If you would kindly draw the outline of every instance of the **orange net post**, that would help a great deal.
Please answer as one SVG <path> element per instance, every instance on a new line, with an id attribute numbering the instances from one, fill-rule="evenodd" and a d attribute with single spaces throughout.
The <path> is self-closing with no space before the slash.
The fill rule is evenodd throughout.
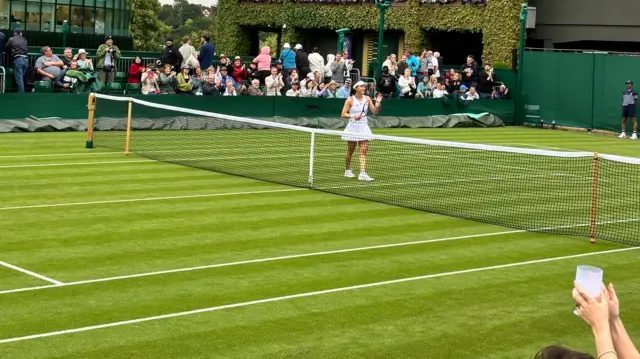
<path id="1" fill-rule="evenodd" d="M 591 206 L 590 229 L 590 241 L 593 245 L 596 242 L 597 230 L 598 199 L 599 173 L 599 158 L 598 153 L 594 153 L 593 161 L 592 182 L 592 193 Z"/>
<path id="2" fill-rule="evenodd" d="M 93 136 L 94 120 L 96 104 L 96 99 L 93 93 L 90 93 L 88 99 L 88 113 L 87 132 L 87 136 L 86 141 L 85 148 L 93 148 Z"/>
<path id="3" fill-rule="evenodd" d="M 132 118 L 132 105 L 133 103 L 130 97 L 128 104 L 127 122 L 126 127 L 126 136 L 125 151 L 125 155 L 128 155 L 130 152 L 130 140 L 131 136 Z"/>

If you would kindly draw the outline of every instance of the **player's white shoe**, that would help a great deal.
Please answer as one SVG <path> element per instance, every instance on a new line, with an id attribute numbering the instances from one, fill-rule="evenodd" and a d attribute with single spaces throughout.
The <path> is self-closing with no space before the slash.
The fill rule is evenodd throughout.
<path id="1" fill-rule="evenodd" d="M 352 170 L 345 170 L 344 177 L 349 178 L 353 178 L 357 177 L 353 174 Z"/>
<path id="2" fill-rule="evenodd" d="M 375 180 L 366 173 L 365 172 L 361 172 L 358 177 L 358 180 L 361 181 L 373 181 Z"/>
<path id="3" fill-rule="evenodd" d="M 626 134 L 623 132 L 617 137 L 621 139 L 622 139 L 626 138 Z"/>
<path id="4" fill-rule="evenodd" d="M 637 140 L 638 138 L 637 134 L 635 133 L 633 133 L 630 139 L 633 140 Z"/>

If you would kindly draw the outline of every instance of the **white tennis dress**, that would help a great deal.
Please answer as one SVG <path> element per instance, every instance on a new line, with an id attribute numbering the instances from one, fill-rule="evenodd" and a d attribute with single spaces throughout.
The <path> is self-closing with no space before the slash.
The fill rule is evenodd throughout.
<path id="1" fill-rule="evenodd" d="M 368 120 L 367 116 L 369 108 L 367 98 L 363 96 L 362 100 L 358 100 L 355 96 L 351 96 L 352 104 L 349 110 L 349 115 L 360 115 L 360 120 L 350 119 L 344 131 L 352 135 L 352 133 L 365 135 L 366 136 L 343 135 L 341 138 L 346 141 L 352 141 L 359 142 L 372 140 L 369 136 L 373 134 L 368 124 Z"/>

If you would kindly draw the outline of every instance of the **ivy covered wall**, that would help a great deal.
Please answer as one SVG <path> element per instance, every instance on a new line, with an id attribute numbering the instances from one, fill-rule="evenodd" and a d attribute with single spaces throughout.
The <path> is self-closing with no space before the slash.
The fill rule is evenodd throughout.
<path id="1" fill-rule="evenodd" d="M 295 43 L 297 35 L 296 28 L 312 29 L 316 28 L 333 29 L 346 28 L 378 31 L 379 12 L 374 4 L 329 4 L 295 3 L 286 0 L 281 3 L 259 3 L 234 0 L 219 0 L 217 44 L 218 53 L 248 55 L 250 45 L 245 34 L 248 27 L 269 25 L 274 28 L 281 28 L 283 24 L 287 25 L 283 33 L 283 42 Z M 426 46 L 424 32 L 431 30 L 482 32 L 484 45 L 483 59 L 511 65 L 511 49 L 518 47 L 519 31 L 519 17 L 521 0 L 488 0 L 485 7 L 464 5 L 460 6 L 421 6 L 417 0 L 409 0 L 408 3 L 392 5 L 386 16 L 385 29 L 405 31 L 405 48 L 420 49 Z"/>

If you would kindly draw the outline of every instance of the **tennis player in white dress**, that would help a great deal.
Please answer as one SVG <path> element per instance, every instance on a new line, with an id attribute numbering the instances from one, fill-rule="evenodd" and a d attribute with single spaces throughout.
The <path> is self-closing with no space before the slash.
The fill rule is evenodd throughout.
<path id="1" fill-rule="evenodd" d="M 366 84 L 362 81 L 358 81 L 354 86 L 353 94 L 346 101 L 342 110 L 342 117 L 350 119 L 345 129 L 345 134 L 341 138 L 349 143 L 345 156 L 345 171 L 344 176 L 348 178 L 356 178 L 351 169 L 351 158 L 357 146 L 360 148 L 359 155 L 360 172 L 358 176 L 358 180 L 363 181 L 374 181 L 366 172 L 366 159 L 370 137 L 372 133 L 369 127 L 367 116 L 370 108 L 374 115 L 380 112 L 381 107 L 382 95 L 377 95 L 375 105 L 369 96 L 365 95 Z"/>

